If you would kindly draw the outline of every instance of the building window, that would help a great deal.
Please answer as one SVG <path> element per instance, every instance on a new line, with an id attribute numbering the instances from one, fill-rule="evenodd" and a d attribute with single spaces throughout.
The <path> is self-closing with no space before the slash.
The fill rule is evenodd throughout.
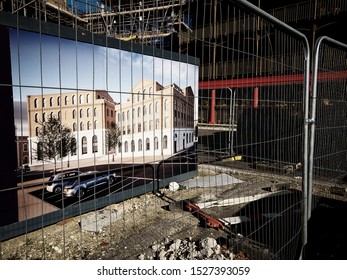
<path id="1" fill-rule="evenodd" d="M 97 129 L 97 120 L 95 120 L 94 123 L 94 129 Z"/>
<path id="2" fill-rule="evenodd" d="M 73 138 L 71 140 L 71 156 L 73 156 L 77 154 L 77 149 L 76 140 L 77 139 Z"/>
<path id="3" fill-rule="evenodd" d="M 76 131 L 77 130 L 76 125 L 76 123 L 73 123 L 73 131 Z"/>
<path id="4" fill-rule="evenodd" d="M 141 132 L 141 123 L 138 123 L 138 132 Z"/>
<path id="5" fill-rule="evenodd" d="M 37 147 L 37 160 L 43 160 L 43 144 L 42 142 L 38 142 Z"/>
<path id="6" fill-rule="evenodd" d="M 149 90 L 149 95 L 153 94 L 152 93 L 152 87 L 150 87 Z"/>
<path id="7" fill-rule="evenodd" d="M 140 118 L 141 116 L 141 109 L 139 106 L 137 112 L 137 117 Z"/>
<path id="8" fill-rule="evenodd" d="M 109 108 L 107 108 L 106 111 L 106 116 L 109 117 Z"/>
<path id="9" fill-rule="evenodd" d="M 54 104 L 54 100 L 52 96 L 50 99 L 50 106 L 51 108 Z"/>
<path id="10" fill-rule="evenodd" d="M 61 106 L 60 105 L 61 98 L 59 97 L 57 97 L 57 106 Z"/>
<path id="11" fill-rule="evenodd" d="M 135 152 L 135 142 L 133 139 L 131 142 L 131 152 Z"/>
<path id="12" fill-rule="evenodd" d="M 82 93 L 79 97 L 79 103 L 82 104 L 83 102 L 83 97 Z"/>
<path id="13" fill-rule="evenodd" d="M 118 143 L 118 152 L 121 153 L 122 151 L 122 144 L 120 143 Z"/>
<path id="14" fill-rule="evenodd" d="M 80 109 L 80 118 L 83 118 L 83 109 Z"/>
<path id="15" fill-rule="evenodd" d="M 42 100 L 42 107 L 46 107 L 46 99 L 44 97 Z"/>
<path id="16" fill-rule="evenodd" d="M 165 135 L 163 138 L 163 149 L 167 149 L 168 147 L 168 137 Z"/>
<path id="17" fill-rule="evenodd" d="M 90 130 L 91 128 L 91 124 L 89 120 L 87 123 L 87 130 Z"/>
<path id="18" fill-rule="evenodd" d="M 159 129 L 159 123 L 160 125 L 159 120 L 160 119 L 156 119 L 155 122 L 155 129 Z"/>
<path id="19" fill-rule="evenodd" d="M 141 93 L 142 92 L 138 91 L 137 96 L 137 101 L 139 102 L 140 101 L 140 97 Z"/>
<path id="20" fill-rule="evenodd" d="M 68 96 L 65 96 L 65 105 L 68 105 Z"/>
<path id="21" fill-rule="evenodd" d="M 87 139 L 85 135 L 83 138 L 82 136 L 82 154 L 87 154 Z"/>
<path id="22" fill-rule="evenodd" d="M 147 109 L 145 105 L 143 108 L 143 115 L 145 116 L 147 113 Z"/>
<path id="23" fill-rule="evenodd" d="M 23 144 L 23 152 L 27 152 L 28 150 L 28 144 Z"/>
<path id="24" fill-rule="evenodd" d="M 36 123 L 38 122 L 38 114 L 36 113 L 34 118 Z"/>
<path id="25" fill-rule="evenodd" d="M 34 99 L 34 108 L 37 108 L 38 107 L 38 103 L 37 99 Z"/>
<path id="26" fill-rule="evenodd" d="M 76 96 L 74 94 L 72 97 L 72 104 L 76 104 Z"/>
<path id="27" fill-rule="evenodd" d="M 86 97 L 86 103 L 90 103 L 90 94 L 87 94 Z"/>
<path id="28" fill-rule="evenodd" d="M 52 121 L 53 117 L 53 112 L 51 112 L 50 114 L 50 118 Z"/>
<path id="29" fill-rule="evenodd" d="M 23 164 L 28 164 L 29 162 L 29 157 L 28 156 L 24 156 L 23 159 Z"/>
<path id="30" fill-rule="evenodd" d="M 154 149 L 157 150 L 159 149 L 158 137 L 155 137 L 154 140 Z"/>
<path id="31" fill-rule="evenodd" d="M 72 118 L 75 119 L 76 117 L 76 110 L 73 110 L 72 113 Z"/>
<path id="32" fill-rule="evenodd" d="M 42 116 L 42 121 L 45 122 L 46 120 L 46 113 L 43 113 Z"/>
<path id="33" fill-rule="evenodd" d="M 94 111 L 94 117 L 98 116 L 97 115 L 97 108 L 95 106 Z"/>
<path id="34" fill-rule="evenodd" d="M 152 102 L 149 106 L 149 115 L 153 114 L 152 113 Z"/>
<path id="35" fill-rule="evenodd" d="M 61 120 L 61 111 L 59 111 L 58 114 L 58 120 Z"/>
<path id="36" fill-rule="evenodd" d="M 150 132 L 153 128 L 153 122 L 151 119 L 149 122 L 149 130 Z"/>
<path id="37" fill-rule="evenodd" d="M 146 131 L 147 127 L 147 122 L 143 122 L 143 131 Z"/>
<path id="38" fill-rule="evenodd" d="M 131 132 L 130 125 L 127 125 L 127 134 L 131 134 Z"/>
<path id="39" fill-rule="evenodd" d="M 87 116 L 89 119 L 90 115 L 90 108 L 88 108 L 87 111 Z"/>
<path id="40" fill-rule="evenodd" d="M 124 152 L 128 152 L 128 143 L 129 142 L 125 141 L 124 146 Z"/>
<path id="41" fill-rule="evenodd" d="M 145 100 L 146 90 L 145 88 L 143 91 L 143 100 Z"/>
<path id="42" fill-rule="evenodd" d="M 149 151 L 150 149 L 150 140 L 148 137 L 146 140 L 146 151 Z"/>
<path id="43" fill-rule="evenodd" d="M 138 151 L 142 151 L 142 141 L 141 138 L 138 142 Z"/>
<path id="44" fill-rule="evenodd" d="M 167 111 L 168 109 L 168 99 L 165 99 L 164 104 L 164 110 Z"/>
<path id="45" fill-rule="evenodd" d="M 98 151 L 98 140 L 96 135 L 94 135 L 92 139 L 93 144 L 92 148 L 92 152 L 95 153 L 99 152 Z"/>
<path id="46" fill-rule="evenodd" d="M 80 131 L 83 131 L 84 129 L 84 125 L 82 121 L 80 124 Z"/>
<path id="47" fill-rule="evenodd" d="M 168 127 L 169 117 L 165 117 L 165 125 L 164 123 L 165 127 L 166 129 Z"/>

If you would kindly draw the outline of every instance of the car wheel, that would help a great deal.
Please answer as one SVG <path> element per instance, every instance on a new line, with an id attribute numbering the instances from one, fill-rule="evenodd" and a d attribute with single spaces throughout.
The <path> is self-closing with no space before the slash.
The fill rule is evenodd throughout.
<path id="1" fill-rule="evenodd" d="M 57 194 L 61 193 L 62 191 L 62 187 L 60 186 L 56 186 L 53 190 L 54 193 Z"/>
<path id="2" fill-rule="evenodd" d="M 110 176 L 109 179 L 109 185 L 111 185 L 115 182 L 115 178 L 112 176 Z"/>
<path id="3" fill-rule="evenodd" d="M 86 191 L 82 188 L 78 190 L 76 194 L 76 195 L 78 198 L 82 198 L 84 196 L 85 192 Z"/>

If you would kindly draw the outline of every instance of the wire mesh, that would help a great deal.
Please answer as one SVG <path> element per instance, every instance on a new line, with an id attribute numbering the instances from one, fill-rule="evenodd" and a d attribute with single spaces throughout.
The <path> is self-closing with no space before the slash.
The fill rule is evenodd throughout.
<path id="1" fill-rule="evenodd" d="M 13 98 L 5 105 L 13 108 L 13 121 L 17 147 L 8 152 L 14 162 L 8 169 L 12 181 L 0 190 L 2 201 L 10 197 L 16 209 L 9 219 L 2 220 L 0 249 L 2 259 L 294 259 L 299 257 L 302 246 L 303 199 L 302 188 L 304 141 L 306 52 L 303 40 L 262 13 L 255 13 L 231 1 L 123 1 L 91 2 L 37 1 L 31 2 L 11 1 L 12 15 L 2 13 L 1 30 L 10 44 L 1 44 L 8 54 L 11 79 L 0 84 Z"/>

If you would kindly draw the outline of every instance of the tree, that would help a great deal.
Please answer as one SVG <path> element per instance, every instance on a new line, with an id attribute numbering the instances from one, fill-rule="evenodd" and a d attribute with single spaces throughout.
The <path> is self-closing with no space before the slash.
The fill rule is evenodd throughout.
<path id="1" fill-rule="evenodd" d="M 74 137 L 71 129 L 61 124 L 61 122 L 58 118 L 53 116 L 46 121 L 41 124 L 41 128 L 38 133 L 37 158 L 42 160 L 47 159 L 53 159 L 54 163 L 54 170 L 56 170 L 56 166 L 57 160 L 66 157 L 71 150 L 73 142 Z"/>
<path id="2" fill-rule="evenodd" d="M 108 129 L 106 131 L 105 141 L 107 148 L 108 153 L 110 153 L 112 150 L 113 152 L 115 151 L 117 146 L 120 142 L 121 133 L 119 128 L 113 121 Z M 113 159 L 114 161 L 114 158 Z"/>

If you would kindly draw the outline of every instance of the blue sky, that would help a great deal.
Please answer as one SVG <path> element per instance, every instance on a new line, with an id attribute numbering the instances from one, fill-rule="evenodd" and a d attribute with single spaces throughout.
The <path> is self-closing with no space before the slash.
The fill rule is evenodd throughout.
<path id="1" fill-rule="evenodd" d="M 17 135 L 27 135 L 26 110 L 26 96 L 40 94 L 65 92 L 71 90 L 107 90 L 116 102 L 124 102 L 133 88 L 140 80 L 154 80 L 165 86 L 174 83 L 182 87 L 191 86 L 197 97 L 198 89 L 198 67 L 190 64 L 119 50 L 41 34 L 17 30 L 11 30 L 10 34 L 13 86 Z"/>

